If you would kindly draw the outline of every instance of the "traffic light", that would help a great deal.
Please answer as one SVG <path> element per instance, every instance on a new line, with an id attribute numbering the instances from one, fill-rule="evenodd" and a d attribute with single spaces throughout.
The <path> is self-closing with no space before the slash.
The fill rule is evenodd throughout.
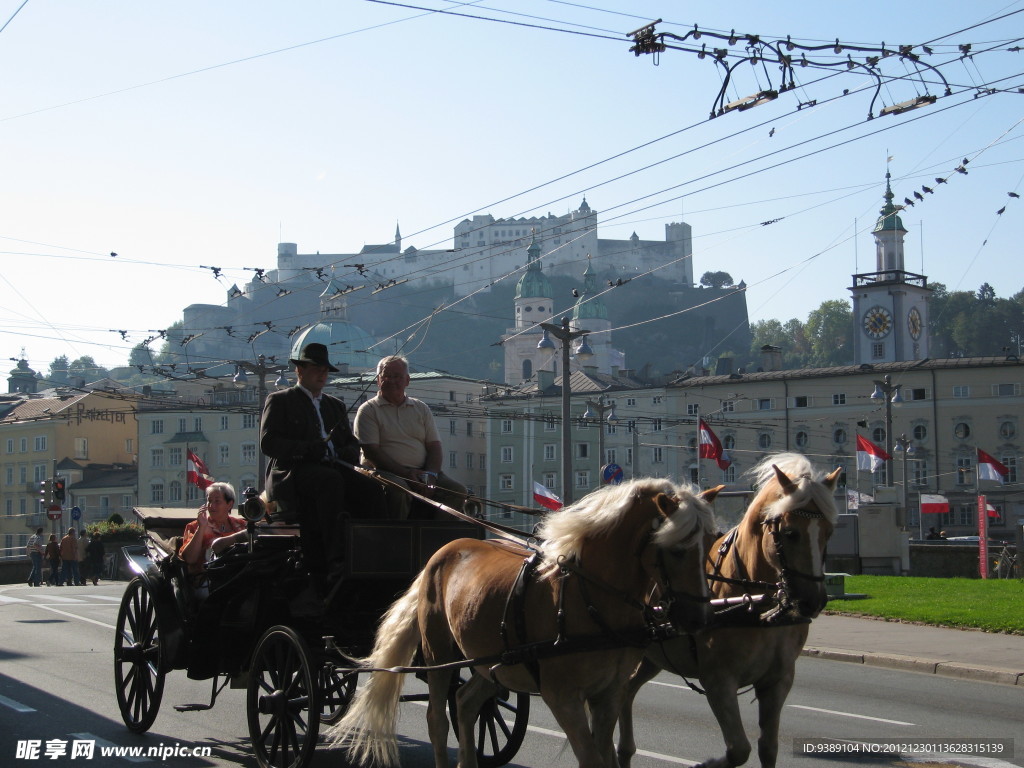
<path id="1" fill-rule="evenodd" d="M 66 480 L 61 477 L 53 478 L 52 484 L 53 492 L 53 501 L 56 503 L 61 504 L 65 501 L 66 495 Z"/>

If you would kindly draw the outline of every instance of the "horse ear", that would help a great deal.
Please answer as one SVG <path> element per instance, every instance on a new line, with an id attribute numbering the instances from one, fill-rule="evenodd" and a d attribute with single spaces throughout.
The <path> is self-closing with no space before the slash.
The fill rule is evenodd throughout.
<path id="1" fill-rule="evenodd" d="M 830 489 L 834 490 L 842 472 L 843 467 L 837 467 L 834 471 L 828 474 L 825 478 L 825 483 Z"/>
<path id="2" fill-rule="evenodd" d="M 698 494 L 700 498 L 707 502 L 712 502 L 715 498 L 726 486 L 724 484 L 702 491 Z"/>
<path id="3" fill-rule="evenodd" d="M 674 498 L 664 493 L 658 493 L 654 500 L 657 507 L 662 515 L 667 518 L 679 508 L 679 502 Z"/>
<path id="4" fill-rule="evenodd" d="M 785 495 L 789 495 L 797 490 L 797 486 L 778 466 L 773 464 L 772 467 L 775 471 L 777 479 Z"/>

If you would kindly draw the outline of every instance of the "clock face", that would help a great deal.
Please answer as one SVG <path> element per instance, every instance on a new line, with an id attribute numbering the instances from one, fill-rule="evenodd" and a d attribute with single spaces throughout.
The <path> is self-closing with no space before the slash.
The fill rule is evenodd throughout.
<path id="1" fill-rule="evenodd" d="M 879 306 L 874 306 L 866 311 L 863 318 L 863 327 L 868 336 L 874 339 L 879 339 L 888 335 L 892 328 L 892 317 L 889 311 L 883 307 Z"/>
<path id="2" fill-rule="evenodd" d="M 907 321 L 909 333 L 914 340 L 916 340 L 920 338 L 922 330 L 922 318 L 919 311 L 915 306 L 909 310 Z"/>

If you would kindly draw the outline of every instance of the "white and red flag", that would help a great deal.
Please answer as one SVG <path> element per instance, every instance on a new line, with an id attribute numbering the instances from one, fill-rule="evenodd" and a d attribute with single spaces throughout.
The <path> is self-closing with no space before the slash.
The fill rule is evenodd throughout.
<path id="1" fill-rule="evenodd" d="M 1006 466 L 984 451 L 977 449 L 977 471 L 979 480 L 993 480 L 1004 484 L 1010 472 Z"/>
<path id="2" fill-rule="evenodd" d="M 921 514 L 945 514 L 950 512 L 949 500 L 945 496 L 934 494 L 921 494 L 920 498 L 921 506 Z"/>
<path id="3" fill-rule="evenodd" d="M 192 450 L 187 450 L 187 457 L 188 464 L 187 475 L 187 482 L 194 485 L 204 490 L 215 481 L 209 474 L 209 470 L 205 464 Z"/>
<path id="4" fill-rule="evenodd" d="M 859 434 L 857 434 L 856 442 L 857 450 L 857 466 L 858 470 L 876 471 L 882 467 L 885 461 L 891 459 L 891 455 L 882 448 L 868 440 Z"/>
<path id="5" fill-rule="evenodd" d="M 561 509 L 563 505 L 561 499 L 545 486 L 534 481 L 533 486 L 533 494 L 535 502 L 548 509 L 554 511 Z"/>
<path id="6" fill-rule="evenodd" d="M 718 438 L 708 426 L 703 419 L 699 419 L 699 458 L 713 458 L 721 470 L 727 469 L 732 463 L 731 458 L 724 449 Z"/>

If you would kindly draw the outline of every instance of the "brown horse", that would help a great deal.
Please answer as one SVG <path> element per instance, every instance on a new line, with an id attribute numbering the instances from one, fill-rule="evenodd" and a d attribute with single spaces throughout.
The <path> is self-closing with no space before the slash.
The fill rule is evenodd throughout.
<path id="1" fill-rule="evenodd" d="M 565 732 L 581 768 L 615 768 L 614 726 L 629 679 L 650 640 L 650 597 L 655 590 L 674 622 L 694 628 L 710 618 L 708 590 L 703 574 L 704 540 L 715 528 L 710 502 L 718 488 L 698 496 L 665 480 L 647 478 L 597 490 L 571 506 L 549 515 L 538 532 L 540 564 L 517 590 L 529 551 L 509 543 L 463 539 L 448 544 L 433 556 L 411 586 L 383 618 L 367 666 L 378 670 L 410 665 L 419 646 L 427 666 L 471 660 L 475 673 L 457 692 L 460 767 L 475 768 L 477 759 L 472 737 L 473 724 L 482 705 L 501 687 L 516 691 L 539 692 Z M 396 763 L 395 724 L 403 675 L 388 671 L 374 671 L 335 730 L 336 741 L 348 741 L 349 757 L 356 762 Z M 428 671 L 428 728 L 438 768 L 448 766 L 446 702 L 454 669 Z"/>
<path id="2" fill-rule="evenodd" d="M 762 768 L 772 768 L 776 763 L 780 714 L 794 680 L 795 664 L 807 638 L 809 620 L 819 614 L 827 600 L 823 573 L 825 548 L 838 517 L 833 494 L 841 469 L 825 475 L 816 471 L 804 455 L 776 454 L 765 459 L 751 470 L 759 490 L 738 526 L 717 540 L 709 552 L 707 568 L 716 598 L 738 597 L 747 594 L 767 594 L 775 608 L 761 615 L 751 614 L 753 626 L 729 626 L 729 617 L 693 634 L 650 646 L 643 662 L 631 680 L 620 721 L 619 761 L 622 768 L 627 768 L 636 749 L 632 719 L 632 702 L 639 688 L 662 669 L 699 680 L 723 734 L 727 751 L 723 757 L 706 760 L 702 765 L 711 768 L 731 768 L 745 763 L 752 749 L 743 727 L 738 701 L 738 689 L 753 685 L 758 702 L 760 731 L 758 753 Z M 730 610 L 747 612 L 747 605 Z"/>

